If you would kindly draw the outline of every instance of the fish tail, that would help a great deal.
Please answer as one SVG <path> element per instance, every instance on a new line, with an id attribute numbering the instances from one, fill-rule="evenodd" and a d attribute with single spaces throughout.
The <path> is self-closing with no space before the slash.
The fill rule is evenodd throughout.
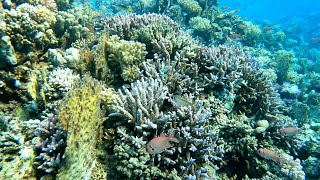
<path id="1" fill-rule="evenodd" d="M 287 163 L 287 160 L 283 158 L 278 158 L 277 163 L 281 166 L 282 166 Z"/>

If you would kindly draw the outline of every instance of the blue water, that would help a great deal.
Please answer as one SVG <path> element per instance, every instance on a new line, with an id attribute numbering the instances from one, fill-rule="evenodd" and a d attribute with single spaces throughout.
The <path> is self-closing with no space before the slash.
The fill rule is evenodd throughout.
<path id="1" fill-rule="evenodd" d="M 243 17 L 247 18 L 251 20 L 265 20 L 278 21 L 287 18 L 295 16 L 300 16 L 309 15 L 315 13 L 320 13 L 320 0 L 237 0 L 239 1 L 231 0 L 222 0 L 218 2 L 220 2 L 220 6 L 229 6 L 233 9 L 238 9 L 240 10 L 238 14 Z M 320 19 L 318 19 L 318 23 L 320 23 Z"/>

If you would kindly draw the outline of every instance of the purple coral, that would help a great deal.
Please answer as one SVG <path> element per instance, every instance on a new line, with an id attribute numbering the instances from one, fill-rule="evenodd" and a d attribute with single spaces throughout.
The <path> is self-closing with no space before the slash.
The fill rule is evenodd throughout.
<path id="1" fill-rule="evenodd" d="M 58 125 L 58 119 L 56 115 L 50 113 L 46 113 L 45 115 L 41 117 L 43 119 L 35 130 L 34 135 L 36 136 L 35 149 L 37 153 L 36 162 L 35 161 L 36 168 L 44 173 L 56 173 L 60 166 L 61 162 L 61 158 L 65 150 L 66 144 L 66 134 L 63 130 L 63 128 Z"/>

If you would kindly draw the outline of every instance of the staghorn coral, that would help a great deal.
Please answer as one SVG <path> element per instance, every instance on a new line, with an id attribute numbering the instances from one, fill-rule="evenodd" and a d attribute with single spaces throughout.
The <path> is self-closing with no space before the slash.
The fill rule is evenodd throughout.
<path id="1" fill-rule="evenodd" d="M 168 89 L 162 82 L 158 73 L 158 78 L 149 77 L 141 79 L 131 84 L 130 90 L 126 88 L 118 91 L 119 96 L 116 100 L 116 112 L 109 114 L 109 122 L 121 118 L 116 127 L 115 136 L 118 140 L 113 143 L 114 158 L 116 163 L 114 168 L 118 175 L 120 172 L 123 178 L 148 177 L 170 178 L 177 179 L 191 177 L 199 178 L 202 177 L 215 177 L 215 167 L 213 163 L 220 160 L 223 153 L 223 149 L 215 145 L 217 138 L 210 123 L 211 111 L 203 106 L 202 101 L 198 100 L 194 102 L 194 107 L 181 104 L 173 99 L 169 99 L 171 106 L 175 107 L 171 111 L 167 109 L 165 103 L 168 103 Z M 173 148 L 165 150 L 165 153 L 157 154 L 150 159 L 150 156 L 145 150 L 146 138 L 150 140 L 157 135 L 157 132 L 162 132 L 175 133 L 179 135 L 180 143 Z M 173 168 L 173 171 L 167 172 L 167 168 Z M 157 166 L 150 166 L 150 161 Z"/>
<path id="2" fill-rule="evenodd" d="M 154 38 L 166 37 L 166 36 L 179 31 L 179 26 L 173 20 L 166 16 L 152 13 L 153 14 L 148 14 L 138 15 L 134 14 L 124 15 L 116 15 L 111 18 L 106 18 L 99 21 L 95 24 L 96 28 L 106 29 L 111 35 L 118 35 L 121 39 L 128 40 L 138 40 L 141 42 L 146 42 L 140 39 L 148 39 L 149 42 Z"/>
<path id="3" fill-rule="evenodd" d="M 51 113 L 43 112 L 44 115 L 41 117 L 43 118 L 36 129 L 34 130 L 34 134 L 36 137 L 33 142 L 34 142 L 35 150 L 37 154 L 35 165 L 38 172 L 37 173 L 38 175 L 51 174 L 55 175 L 62 164 L 62 157 L 63 157 L 66 145 L 66 134 L 63 130 L 61 126 L 58 125 L 59 119 L 58 121 L 57 116 Z"/>
<path id="4" fill-rule="evenodd" d="M 243 52 L 240 48 L 232 46 L 220 46 L 216 48 L 213 47 L 203 50 L 201 57 L 205 58 L 202 66 L 199 70 L 203 69 L 201 75 L 203 84 L 206 90 L 210 92 L 210 89 L 214 89 L 213 94 L 218 98 L 230 101 L 232 109 L 236 112 L 245 112 L 247 116 L 255 116 L 256 119 L 261 118 L 265 118 L 268 120 L 275 120 L 275 116 L 279 113 L 279 108 L 281 108 L 281 102 L 276 91 L 272 86 L 271 82 L 259 67 L 261 66 L 249 56 Z"/>

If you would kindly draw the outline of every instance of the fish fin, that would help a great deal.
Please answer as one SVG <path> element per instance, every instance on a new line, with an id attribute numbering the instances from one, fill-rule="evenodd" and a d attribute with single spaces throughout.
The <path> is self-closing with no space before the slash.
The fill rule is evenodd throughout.
<path id="1" fill-rule="evenodd" d="M 178 143 L 181 141 L 173 136 L 175 135 L 173 134 L 171 134 L 168 136 L 169 140 L 170 141 Z"/>

